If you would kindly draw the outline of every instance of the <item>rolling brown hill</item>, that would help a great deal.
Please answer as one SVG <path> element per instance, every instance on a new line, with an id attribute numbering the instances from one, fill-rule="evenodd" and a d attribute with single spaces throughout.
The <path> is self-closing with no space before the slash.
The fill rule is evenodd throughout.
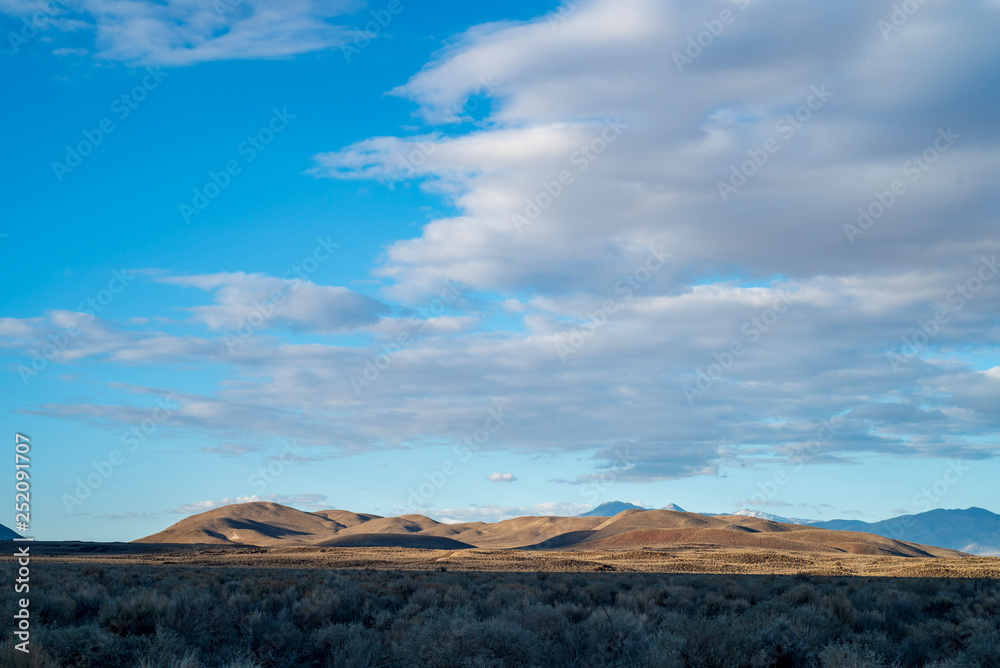
<path id="1" fill-rule="evenodd" d="M 335 536 L 343 525 L 325 516 L 301 511 L 275 503 L 265 502 L 255 502 L 225 506 L 188 517 L 160 532 L 133 542 L 158 543 L 239 544 L 264 546 L 283 545 L 310 545 Z"/>
<path id="2" fill-rule="evenodd" d="M 305 512 L 274 503 L 258 502 L 226 506 L 191 516 L 158 533 L 134 542 L 145 543 L 214 544 L 266 546 L 380 547 L 436 549 L 466 549 L 591 550 L 620 551 L 671 549 L 732 549 L 765 552 L 789 552 L 815 554 L 914 557 L 961 557 L 961 552 L 904 542 L 865 533 L 822 529 L 806 525 L 788 524 L 747 516 L 705 516 L 694 513 L 663 510 L 626 510 L 612 517 L 571 517 L 527 516 L 491 523 L 444 524 L 420 514 L 388 517 L 337 510 Z"/>

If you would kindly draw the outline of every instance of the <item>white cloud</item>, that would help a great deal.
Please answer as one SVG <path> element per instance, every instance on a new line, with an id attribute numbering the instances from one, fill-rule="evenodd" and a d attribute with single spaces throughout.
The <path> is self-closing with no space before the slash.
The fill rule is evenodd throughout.
<path id="1" fill-rule="evenodd" d="M 65 4 L 68 9 L 29 0 L 4 0 L 0 6 L 0 12 L 21 16 L 42 12 L 50 16 L 74 15 L 74 19 L 56 19 L 51 22 L 58 30 L 78 30 L 83 24 L 95 33 L 96 56 L 105 59 L 148 65 L 179 66 L 217 60 L 277 58 L 330 49 L 346 42 L 353 35 L 343 22 L 362 5 L 354 0 L 223 0 L 216 2 L 202 2 L 198 0 L 76 0 Z"/>
<path id="2" fill-rule="evenodd" d="M 343 287 L 323 286 L 307 281 L 236 272 L 205 275 L 157 278 L 160 282 L 212 291 L 216 301 L 215 305 L 191 307 L 194 319 L 216 330 L 246 330 L 288 328 L 319 332 L 332 332 L 349 330 L 377 323 L 381 316 L 388 313 L 388 307 L 377 300 L 361 295 Z"/>
<path id="3" fill-rule="evenodd" d="M 494 472 L 487 476 L 487 480 L 494 482 L 513 482 L 518 480 L 513 474 L 509 473 L 504 473 Z"/>
<path id="4" fill-rule="evenodd" d="M 306 447 L 321 447 L 321 455 L 430 443 L 459 443 L 484 423 L 489 406 L 500 407 L 509 418 L 484 447 L 488 450 L 548 450 L 593 453 L 594 473 L 573 482 L 584 483 L 613 471 L 619 480 L 646 481 L 715 473 L 727 463 L 791 457 L 814 435 L 821 420 L 843 416 L 838 435 L 814 454 L 815 461 L 851 459 L 865 452 L 902 455 L 987 457 L 996 450 L 989 437 L 1000 429 L 995 410 L 995 377 L 947 359 L 970 345 L 992 346 L 995 313 L 1000 312 L 1000 282 L 987 284 L 922 351 L 894 372 L 885 352 L 899 349 L 972 270 L 880 277 L 821 277 L 767 288 L 717 284 L 674 295 L 634 295 L 563 362 L 556 345 L 573 346 L 586 311 L 597 304 L 587 296 L 535 298 L 525 333 L 468 331 L 418 338 L 396 354 L 360 396 L 350 382 L 381 349 L 318 344 L 279 344 L 254 338 L 232 353 L 213 340 L 120 330 L 101 322 L 100 340 L 89 333 L 74 353 L 77 364 L 86 359 L 115 363 L 228 364 L 234 372 L 210 394 L 121 387 L 124 392 L 170 396 L 177 407 L 163 427 L 165 433 L 201 433 L 225 442 L 296 438 Z M 116 405 L 52 404 L 36 408 L 38 412 L 122 430 L 147 418 L 146 400 L 119 400 Z M 683 392 L 738 342 L 746 349 L 722 376 L 689 404 Z M 779 290 L 792 296 L 792 306 L 769 325 L 761 317 L 777 299 Z M 24 346 L 44 340 L 46 328 L 34 322 Z M 2 324 L 9 331 L 23 331 L 21 320 Z"/>
<path id="5" fill-rule="evenodd" d="M 949 299 L 1000 247 L 996 232 L 1000 154 L 997 99 L 989 85 L 1000 65 L 999 16 L 981 3 L 927 4 L 905 30 L 885 41 L 876 27 L 886 8 L 861 2 L 802 5 L 788 0 L 754 2 L 681 74 L 672 56 L 718 12 L 697 3 L 593 0 L 550 27 L 547 19 L 473 28 L 395 92 L 417 102 L 427 123 L 449 122 L 485 77 L 496 82 L 491 115 L 466 134 L 445 135 L 433 124 L 402 137 L 374 137 L 316 156 L 316 174 L 338 178 L 415 179 L 454 205 L 456 214 L 430 222 L 415 236 L 391 243 L 375 273 L 389 284 L 388 297 L 421 304 L 450 279 L 470 288 L 450 313 L 427 317 L 336 287 L 307 284 L 262 326 L 271 332 L 230 351 L 217 339 L 285 281 L 255 274 L 225 273 L 166 279 L 210 292 L 214 301 L 190 312 L 213 331 L 184 336 L 154 319 L 122 326 L 98 318 L 85 325 L 57 363 L 222 364 L 230 373 L 214 389 L 174 393 L 178 407 L 170 424 L 232 443 L 254 438 L 289 438 L 333 452 L 458 443 L 482 425 L 490 406 L 511 416 L 483 450 L 570 452 L 592 457 L 593 469 L 575 483 L 612 473 L 624 481 L 653 481 L 723 472 L 727 465 L 753 465 L 795 456 L 826 419 L 839 418 L 837 434 L 810 455 L 813 461 L 855 461 L 860 455 L 989 457 L 997 455 L 997 375 L 963 363 L 969 353 L 996 351 L 1000 280 L 992 280 L 957 309 Z M 350 383 L 381 350 L 377 344 L 292 343 L 277 336 L 285 331 L 370 333 L 390 340 L 417 324 L 425 330 L 392 356 L 361 394 Z M 29 354 L 73 315 L 55 311 L 40 318 L 0 319 L 0 345 Z M 38 407 L 37 412 L 119 428 L 142 419 L 142 407 L 81 401 Z M 896 178 L 906 179 L 907 192 L 852 245 L 843 228 Z M 781 148 L 726 202 L 715 185 L 772 136 Z M 952 127 L 962 137 L 914 182 L 903 165 L 933 144 L 941 126 Z M 897 370 L 888 362 L 941 307 L 950 319 Z M 834 95 L 788 138 L 776 126 L 825 85 Z M 145 51 L 124 37 L 108 40 L 112 51 L 186 57 L 184 49 L 153 40 Z M 592 160 L 583 151 L 616 117 L 629 127 Z M 652 247 L 671 256 L 649 279 L 634 283 Z M 683 393 L 715 365 L 727 368 L 690 402 Z M 782 291 L 795 303 L 772 322 L 756 324 Z M 518 235 L 511 215 L 525 213 L 529 200 L 541 210 Z M 574 177 L 548 205 L 540 206 L 562 169 Z M 176 6 L 140 7 L 154 29 Z M 479 517 L 495 517 L 525 509 L 479 508 Z M 195 39 L 191 49 L 205 57 L 214 46 Z M 724 364 L 735 343 L 745 352 Z"/>
<path id="6" fill-rule="evenodd" d="M 753 4 L 736 12 L 737 21 L 681 74 L 672 56 L 718 12 L 697 4 L 601 0 L 583 4 L 553 27 L 547 19 L 473 29 L 395 92 L 415 100 L 426 118 L 447 122 L 484 77 L 495 78 L 494 111 L 479 130 L 460 136 L 377 137 L 316 157 L 320 173 L 341 179 L 410 175 L 453 200 L 461 215 L 431 221 L 420 236 L 391 244 L 380 274 L 397 282 L 397 295 L 425 288 L 447 276 L 484 290 L 597 291 L 634 266 L 638 249 L 662 244 L 672 256 L 672 265 L 655 277 L 658 291 L 677 291 L 699 277 L 736 273 L 751 278 L 904 272 L 963 263 L 971 253 L 998 249 L 989 212 L 999 203 L 987 180 L 1000 169 L 1000 133 L 978 109 L 995 107 L 981 83 L 1000 63 L 1000 46 L 979 54 L 971 45 L 989 43 L 999 17 L 979 7 L 923 7 L 917 21 L 890 42 L 875 27 L 885 9 L 860 2 L 810 8 L 807 14 L 789 0 Z M 905 179 L 908 191 L 859 243 L 848 244 L 843 226 L 895 178 Z M 716 186 L 769 138 L 776 138 L 781 149 L 725 203 Z M 951 127 L 964 137 L 914 183 L 902 172 L 904 163 L 933 144 L 939 127 Z M 518 235 L 511 216 L 525 213 L 564 169 L 574 180 Z M 591 161 L 579 148 L 599 139 L 606 120 L 619 118 L 628 128 Z M 783 122 L 822 87 L 833 95 L 797 129 Z M 400 161 L 422 143 L 433 146 L 424 159 L 401 170 Z"/>
<path id="7" fill-rule="evenodd" d="M 570 503 L 556 502 L 547 502 L 531 506 L 509 507 L 494 505 L 483 505 L 466 508 L 459 508 L 445 509 L 430 512 L 430 516 L 444 523 L 453 524 L 471 522 L 484 522 L 491 523 L 524 516 L 545 516 L 572 517 L 588 510 L 589 506 Z"/>
<path id="8" fill-rule="evenodd" d="M 309 512 L 328 508 L 327 496 L 313 493 L 299 493 L 301 494 L 285 495 L 272 494 L 261 497 L 257 495 L 242 496 L 212 500 L 206 500 L 182 505 L 176 508 L 164 511 L 170 514 L 178 514 L 189 515 L 203 512 L 229 505 L 265 501 L 295 507 Z"/>

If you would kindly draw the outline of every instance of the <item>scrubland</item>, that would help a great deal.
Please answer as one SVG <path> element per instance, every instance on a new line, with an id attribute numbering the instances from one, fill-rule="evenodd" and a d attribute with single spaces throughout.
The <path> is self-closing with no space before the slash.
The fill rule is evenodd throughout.
<path id="1" fill-rule="evenodd" d="M 811 576 L 620 573 L 501 573 L 249 568 L 88 564 L 47 562 L 31 574 L 32 655 L 20 656 L 9 639 L 0 653 L 2 666 L 236 668 L 322 666 L 342 668 L 413 666 L 468 668 L 599 666 L 741 668 L 776 667 L 859 668 L 930 666 L 937 668 L 991 667 L 1000 665 L 1000 581 L 984 578 L 880 578 Z M 2 615 L 11 620 L 15 601 L 5 596 Z"/>

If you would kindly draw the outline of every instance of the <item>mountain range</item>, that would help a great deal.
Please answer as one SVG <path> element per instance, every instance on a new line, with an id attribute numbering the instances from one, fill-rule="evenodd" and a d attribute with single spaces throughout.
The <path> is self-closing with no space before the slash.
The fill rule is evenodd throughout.
<path id="1" fill-rule="evenodd" d="M 813 526 L 834 530 L 861 531 L 886 537 L 938 546 L 983 556 L 1000 556 L 1000 515 L 978 507 L 972 507 L 964 510 L 950 509 L 937 509 L 913 515 L 905 515 L 874 523 L 852 520 L 836 520 L 814 523 Z"/>
<path id="2" fill-rule="evenodd" d="M 984 556 L 1000 556 L 1000 515 L 978 507 L 973 507 L 966 509 L 937 509 L 913 515 L 904 515 L 873 523 L 856 520 L 831 520 L 827 521 L 784 517 L 746 508 L 731 514 L 735 516 L 753 517 L 780 523 L 805 525 L 827 529 L 869 533 L 884 537 L 924 544 Z M 616 501 L 604 503 L 581 516 L 608 516 L 627 509 L 650 510 L 630 503 Z M 717 513 L 701 513 L 711 517 L 722 515 Z M 679 509 L 674 503 L 664 509 Z"/>
<path id="3" fill-rule="evenodd" d="M 291 547 L 304 546 L 322 547 L 417 548 L 448 550 L 486 549 L 593 550 L 618 551 L 678 549 L 797 553 L 838 556 L 957 557 L 959 552 L 857 532 L 819 529 L 806 525 L 786 524 L 749 516 L 709 516 L 674 510 L 627 509 L 611 516 L 582 517 L 526 516 L 493 523 L 475 522 L 448 525 L 419 514 L 389 517 L 338 510 L 307 512 L 270 502 L 252 502 L 221 507 L 185 518 L 163 531 L 133 542 L 144 543 L 195 544 Z"/>

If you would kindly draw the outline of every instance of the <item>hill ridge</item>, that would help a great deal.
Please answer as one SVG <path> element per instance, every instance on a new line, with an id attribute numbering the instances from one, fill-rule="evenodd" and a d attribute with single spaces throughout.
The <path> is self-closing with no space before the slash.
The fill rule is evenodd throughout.
<path id="1" fill-rule="evenodd" d="M 139 543 L 210 544 L 260 546 L 377 547 L 463 550 L 472 548 L 553 550 L 570 549 L 626 551 L 640 549 L 732 549 L 829 554 L 920 557 L 960 556 L 959 552 L 871 534 L 784 523 L 744 515 L 708 515 L 674 510 L 628 508 L 612 516 L 567 517 L 551 516 L 524 516 L 492 523 L 445 524 L 420 514 L 387 517 L 336 510 L 308 512 L 270 502 L 253 502 L 225 506 L 190 516 L 159 532 L 134 541 Z"/>

